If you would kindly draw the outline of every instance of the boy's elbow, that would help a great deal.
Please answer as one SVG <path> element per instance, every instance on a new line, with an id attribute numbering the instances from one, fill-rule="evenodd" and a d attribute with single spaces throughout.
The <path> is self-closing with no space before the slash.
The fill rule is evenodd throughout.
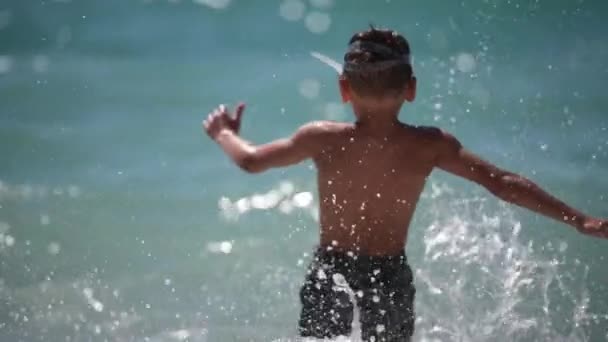
<path id="1" fill-rule="evenodd" d="M 253 153 L 249 153 L 239 158 L 236 162 L 239 168 L 246 172 L 251 174 L 258 173 L 259 173 L 265 170 L 264 169 L 257 159 Z"/>

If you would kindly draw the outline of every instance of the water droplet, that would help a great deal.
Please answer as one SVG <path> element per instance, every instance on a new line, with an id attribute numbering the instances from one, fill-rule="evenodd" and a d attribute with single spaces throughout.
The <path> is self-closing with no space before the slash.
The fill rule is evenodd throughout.
<path id="1" fill-rule="evenodd" d="M 101 302 L 97 301 L 93 301 L 91 305 L 96 312 L 102 312 L 104 308 L 104 306 Z"/>
<path id="2" fill-rule="evenodd" d="M 219 253 L 228 254 L 232 251 L 233 247 L 233 244 L 229 241 L 222 241 L 220 242 L 209 242 L 207 245 L 207 250 L 212 253 Z"/>
<path id="3" fill-rule="evenodd" d="M 13 59 L 9 56 L 0 55 L 0 75 L 3 74 L 10 72 L 13 66 Z"/>
<path id="4" fill-rule="evenodd" d="M 35 72 L 40 73 L 45 73 L 48 71 L 49 63 L 50 63 L 48 57 L 44 55 L 39 55 L 35 56 L 32 62 L 32 67 Z"/>
<path id="5" fill-rule="evenodd" d="M 68 185 L 67 191 L 68 195 L 72 198 L 79 198 L 82 192 L 80 188 L 78 186 L 74 185 L 70 185 L 69 187 Z"/>
<path id="6" fill-rule="evenodd" d="M 6 235 L 4 238 L 4 244 L 8 247 L 12 247 L 15 243 L 15 238 L 10 235 Z"/>
<path id="7" fill-rule="evenodd" d="M 294 205 L 294 206 L 299 207 L 301 208 L 310 206 L 312 202 L 313 198 L 312 194 L 309 192 L 302 192 L 295 194 L 292 200 Z"/>
<path id="8" fill-rule="evenodd" d="M 326 279 L 327 277 L 327 276 L 323 269 L 319 269 L 317 272 L 317 278 L 321 280 Z"/>
<path id="9" fill-rule="evenodd" d="M 56 242 L 51 242 L 47 247 L 48 254 L 55 255 L 59 254 L 59 253 L 61 249 L 60 244 Z"/>
<path id="10" fill-rule="evenodd" d="M 281 3 L 279 9 L 279 13 L 281 17 L 288 21 L 297 21 L 301 19 L 304 15 L 305 10 L 306 6 L 302 1 L 298 0 L 286 0 Z"/>
<path id="11" fill-rule="evenodd" d="M 191 333 L 191 332 L 185 329 L 181 329 L 181 330 L 174 331 L 169 334 L 170 337 L 171 335 L 172 340 L 181 341 L 187 341 L 192 334 Z"/>
<path id="12" fill-rule="evenodd" d="M 236 207 L 239 213 L 243 214 L 251 209 L 251 204 L 249 199 L 247 198 L 240 198 L 236 203 Z"/>
<path id="13" fill-rule="evenodd" d="M 456 58 L 456 67 L 459 71 L 464 73 L 468 73 L 472 72 L 475 68 L 476 66 L 476 62 L 474 56 L 468 53 L 460 53 Z"/>
<path id="14" fill-rule="evenodd" d="M 220 251 L 225 254 L 229 254 L 232 250 L 233 246 L 231 242 L 227 241 L 224 241 L 220 243 Z"/>
<path id="15" fill-rule="evenodd" d="M 88 298 L 92 298 L 93 294 L 93 290 L 90 288 L 84 288 L 83 290 L 83 294 L 88 300 Z"/>
<path id="16" fill-rule="evenodd" d="M 49 215 L 44 214 L 40 216 L 40 224 L 44 226 L 49 225 L 50 223 L 50 219 Z"/>
<path id="17" fill-rule="evenodd" d="M 320 84 L 317 80 L 311 79 L 306 79 L 302 81 L 301 81 L 299 85 L 299 91 L 302 96 L 311 99 L 318 97 L 320 90 Z"/>
<path id="18" fill-rule="evenodd" d="M 320 34 L 326 32 L 330 28 L 331 22 L 331 18 L 329 14 L 322 12 L 311 11 L 306 17 L 305 20 L 305 25 L 307 29 L 311 32 L 316 34 Z"/>

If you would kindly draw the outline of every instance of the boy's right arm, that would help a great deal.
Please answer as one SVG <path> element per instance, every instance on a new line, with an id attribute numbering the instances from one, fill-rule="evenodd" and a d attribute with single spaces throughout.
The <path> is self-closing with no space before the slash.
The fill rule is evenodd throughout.
<path id="1" fill-rule="evenodd" d="M 437 167 L 446 171 L 474 182 L 483 186 L 496 196 L 503 200 L 528 209 L 543 215 L 568 224 L 574 227 L 582 233 L 598 237 L 608 238 L 608 221 L 592 218 L 566 204 L 548 193 L 531 181 L 521 176 L 499 168 L 464 149 L 458 140 L 448 133 L 442 132 L 439 145 L 439 152 L 437 160 Z"/>
<path id="2" fill-rule="evenodd" d="M 327 130 L 327 122 L 312 122 L 302 126 L 290 138 L 279 139 L 272 142 L 256 146 L 246 141 L 239 136 L 240 124 L 244 109 L 244 103 L 237 107 L 234 116 L 229 112 L 224 105 L 221 105 L 211 113 L 203 123 L 204 129 L 207 133 L 239 167 L 248 172 L 253 173 L 261 172 L 271 168 L 282 167 L 298 163 L 306 159 L 315 157 L 322 149 L 324 142 L 322 138 Z"/>

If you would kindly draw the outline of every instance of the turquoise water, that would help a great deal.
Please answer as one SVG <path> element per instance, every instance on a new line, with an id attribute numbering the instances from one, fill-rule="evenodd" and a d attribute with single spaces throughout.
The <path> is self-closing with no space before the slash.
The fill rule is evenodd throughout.
<path id="1" fill-rule="evenodd" d="M 400 118 L 410 123 L 438 125 L 454 133 L 470 149 L 501 166 L 526 175 L 567 202 L 596 216 L 608 216 L 608 101 L 604 95 L 608 79 L 608 45 L 604 20 L 608 5 L 605 1 L 308 1 L 164 0 L 48 1 L 3 0 L 0 11 L 0 341 L 294 341 L 299 307 L 298 290 L 317 237 L 314 178 L 310 163 L 253 177 L 242 173 L 201 132 L 200 124 L 207 112 L 219 103 L 248 102 L 242 135 L 259 143 L 291 133 L 299 124 L 315 119 L 351 120 L 350 110 L 339 103 L 335 72 L 309 55 L 314 50 L 340 60 L 350 35 L 372 23 L 397 29 L 410 39 L 419 85 L 418 101 L 404 108 Z M 416 276 L 417 341 L 605 341 L 608 337 L 608 305 L 607 242 L 582 236 L 565 226 L 499 202 L 478 187 L 437 171 L 432 175 L 415 218 L 406 250 Z"/>

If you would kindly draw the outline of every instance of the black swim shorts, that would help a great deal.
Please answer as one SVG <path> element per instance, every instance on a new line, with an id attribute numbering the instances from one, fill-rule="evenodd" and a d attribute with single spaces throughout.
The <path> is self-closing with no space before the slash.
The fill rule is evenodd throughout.
<path id="1" fill-rule="evenodd" d="M 414 331 L 414 303 L 415 291 L 412 272 L 403 253 L 397 256 L 365 256 L 339 252 L 320 247 L 316 252 L 307 272 L 306 278 L 300 292 L 302 307 L 299 323 L 299 333 L 302 337 L 331 338 L 341 335 L 350 336 L 355 303 L 359 309 L 362 341 L 386 342 L 409 341 Z"/>

